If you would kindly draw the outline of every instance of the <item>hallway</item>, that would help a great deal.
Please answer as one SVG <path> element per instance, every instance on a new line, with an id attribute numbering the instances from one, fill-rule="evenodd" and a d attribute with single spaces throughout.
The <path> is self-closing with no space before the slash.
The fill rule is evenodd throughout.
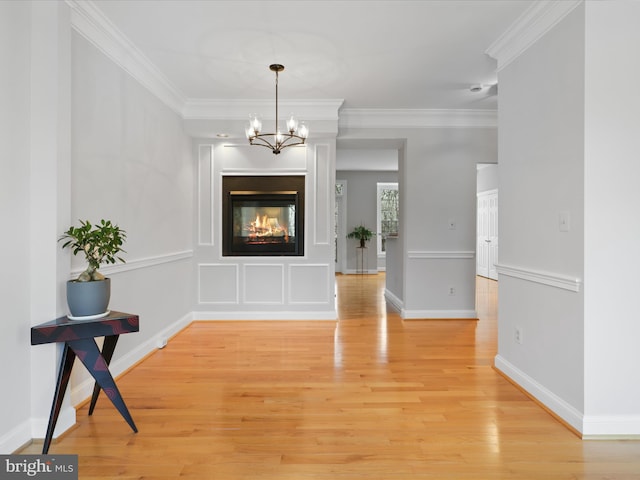
<path id="1" fill-rule="evenodd" d="M 496 282 L 478 278 L 478 320 L 403 320 L 384 303 L 384 275 L 337 275 L 339 321 L 235 321 L 195 322 L 120 379 L 119 386 L 140 431 L 134 435 L 105 397 L 100 398 L 95 414 L 88 418 L 86 405 L 78 410 L 78 425 L 52 445 L 50 453 L 78 453 L 80 479 L 195 479 L 328 480 L 499 479 L 640 479 L 640 441 L 582 441 L 492 368 L 496 345 Z M 36 453 L 40 444 L 35 443 L 24 453 Z"/>

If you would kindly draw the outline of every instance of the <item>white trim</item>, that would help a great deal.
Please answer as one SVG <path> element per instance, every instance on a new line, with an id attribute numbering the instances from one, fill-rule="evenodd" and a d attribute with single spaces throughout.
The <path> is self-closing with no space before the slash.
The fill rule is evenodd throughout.
<path id="1" fill-rule="evenodd" d="M 587 440 L 640 440 L 640 415 L 605 415 L 599 416 L 585 415 L 583 419 L 582 439 Z"/>
<path id="2" fill-rule="evenodd" d="M 109 366 L 109 370 L 114 378 L 120 375 L 140 361 L 147 355 L 158 349 L 163 348 L 171 338 L 191 324 L 193 315 L 192 313 L 188 313 L 181 318 L 174 322 L 152 337 L 121 357 L 116 358 Z M 91 376 L 70 390 L 71 404 L 77 406 L 91 396 L 94 388 L 95 381 Z"/>
<path id="3" fill-rule="evenodd" d="M 335 281 L 335 276 L 330 276 L 331 268 L 330 264 L 314 263 L 316 264 L 289 264 L 287 270 L 288 282 L 287 303 L 291 305 L 326 305 L 330 300 L 332 288 L 332 285 Z M 294 282 L 292 281 L 293 271 L 297 268 L 304 269 L 308 269 L 312 267 L 315 268 L 321 268 L 326 269 L 326 276 L 327 282 L 325 286 L 326 289 L 324 293 L 324 300 L 320 301 L 297 301 L 293 300 L 292 287 Z"/>
<path id="4" fill-rule="evenodd" d="M 330 311 L 274 311 L 270 312 L 262 311 L 201 311 L 193 312 L 194 317 L 193 321 L 243 321 L 266 320 L 284 320 L 288 321 L 305 320 L 337 320 L 337 310 Z"/>
<path id="5" fill-rule="evenodd" d="M 374 269 L 361 270 L 357 269 L 348 269 L 342 273 L 346 275 L 377 275 L 378 273 L 378 269 L 376 268 Z"/>
<path id="6" fill-rule="evenodd" d="M 116 27 L 92 1 L 65 0 L 71 11 L 71 24 L 74 29 L 153 94 L 175 112 L 182 116 L 186 98 L 169 80 L 135 45 L 130 39 Z"/>
<path id="7" fill-rule="evenodd" d="M 198 305 L 238 305 L 240 302 L 240 281 L 239 277 L 240 273 L 240 265 L 236 263 L 204 263 L 196 265 L 198 269 L 197 273 Z M 202 300 L 202 273 L 203 267 L 231 267 L 235 268 L 235 300 L 229 301 L 206 301 Z"/>
<path id="8" fill-rule="evenodd" d="M 409 251 L 407 255 L 408 259 L 471 259 L 475 258 L 475 251 Z"/>
<path id="9" fill-rule="evenodd" d="M 543 36 L 575 8 L 582 3 L 582 0 L 545 0 L 535 2 L 499 37 L 486 49 L 484 52 L 498 61 L 497 71 L 502 70 Z"/>
<path id="10" fill-rule="evenodd" d="M 54 431 L 53 438 L 54 440 L 71 428 L 76 424 L 76 408 L 72 406 L 69 406 L 61 409 Z M 30 418 L 31 436 L 32 439 L 44 439 L 48 428 L 49 417 L 44 418 L 40 417 Z"/>
<path id="11" fill-rule="evenodd" d="M 404 302 L 398 297 L 389 290 L 385 288 L 384 295 L 384 296 L 387 301 L 393 308 L 399 312 L 401 312 L 402 311 L 404 306 Z"/>
<path id="12" fill-rule="evenodd" d="M 491 189 L 479 192 L 476 193 L 477 198 L 494 194 L 498 194 L 498 189 L 496 188 L 492 189 Z"/>
<path id="13" fill-rule="evenodd" d="M 402 308 L 400 312 L 401 317 L 406 320 L 417 320 L 421 319 L 425 320 L 432 319 L 472 319 L 477 320 L 478 316 L 476 310 L 409 310 Z"/>
<path id="14" fill-rule="evenodd" d="M 498 128 L 497 110 L 447 109 L 366 109 L 347 108 L 340 111 L 339 129 L 350 128 L 436 128 L 443 127 L 450 128 L 455 127 Z"/>
<path id="15" fill-rule="evenodd" d="M 220 173 L 221 176 L 265 176 L 288 175 L 293 175 L 306 176 L 307 172 L 307 168 L 266 168 L 262 169 L 252 168 L 246 168 L 231 167 L 227 168 L 223 168 Z M 250 145 L 240 145 L 243 147 L 254 147 Z"/>
<path id="16" fill-rule="evenodd" d="M 182 111 L 184 120 L 247 120 L 249 111 L 265 112 L 263 117 L 266 121 L 275 119 L 275 113 L 273 113 L 273 100 L 261 99 L 191 99 L 185 99 L 184 107 Z M 344 101 L 343 99 L 302 99 L 278 101 L 282 111 L 295 111 L 298 117 L 310 121 L 320 121 L 324 120 L 333 121 L 338 121 L 338 111 Z"/>
<path id="17" fill-rule="evenodd" d="M 32 441 L 32 435 L 31 420 L 28 419 L 0 437 L 0 452 L 6 453 L 10 453 L 14 452 Z"/>
<path id="18" fill-rule="evenodd" d="M 324 202 L 319 202 L 319 183 L 321 172 L 320 166 L 323 166 L 324 173 L 323 178 L 324 182 L 328 187 L 332 185 L 332 173 L 336 174 L 326 167 L 326 163 L 330 156 L 330 146 L 327 144 L 315 144 L 312 156 L 315 185 L 313 189 L 313 201 L 314 215 L 312 216 L 314 221 L 314 231 L 313 246 L 329 246 L 331 243 L 331 216 L 335 214 L 335 182 L 333 185 L 333 192 L 328 188 L 329 193 L 328 196 L 329 204 L 334 204 L 334 211 L 327 207 L 326 214 L 322 219 L 318 213 L 318 205 Z M 319 231 L 329 231 L 326 241 L 322 242 L 318 240 Z M 319 147 L 326 150 L 326 156 L 319 160 Z M 309 225 L 312 222 L 305 222 L 305 237 L 308 233 Z M 325 228 L 318 228 L 319 220 L 323 220 Z M 310 211 L 310 209 L 305 201 L 305 210 Z M 305 191 L 309 191 L 305 180 Z"/>
<path id="19" fill-rule="evenodd" d="M 521 267 L 510 266 L 502 264 L 497 264 L 496 268 L 499 274 L 544 285 L 567 290 L 574 292 L 579 292 L 581 287 L 582 282 L 580 278 L 555 273 L 538 271 Z"/>
<path id="20" fill-rule="evenodd" d="M 494 364 L 496 369 L 500 371 L 555 414 L 576 430 L 582 433 L 583 414 L 571 405 L 539 383 L 534 379 L 513 365 L 500 355 L 496 355 Z"/>
<path id="21" fill-rule="evenodd" d="M 185 250 L 187 251 L 178 252 L 151 257 L 144 258 L 131 261 L 124 264 L 120 264 L 101 266 L 99 270 L 103 275 L 108 276 L 114 275 L 134 270 L 151 267 L 173 262 L 179 261 L 193 257 L 193 250 Z M 85 269 L 74 269 L 70 275 L 70 279 L 75 279 Z"/>
<path id="22" fill-rule="evenodd" d="M 216 217 L 214 210 L 215 203 L 215 185 L 214 162 L 214 144 L 198 144 L 198 188 L 197 192 L 198 222 L 198 246 L 215 246 L 215 237 L 214 220 Z M 202 162 L 208 162 L 209 172 L 209 178 L 207 178 L 209 185 L 209 189 L 207 197 L 207 203 L 210 207 L 210 231 L 207 232 L 211 239 L 209 243 L 202 242 L 202 235 L 203 231 L 202 224 L 202 191 Z M 206 158 L 202 158 L 204 148 L 208 148 L 210 152 L 204 154 Z"/>

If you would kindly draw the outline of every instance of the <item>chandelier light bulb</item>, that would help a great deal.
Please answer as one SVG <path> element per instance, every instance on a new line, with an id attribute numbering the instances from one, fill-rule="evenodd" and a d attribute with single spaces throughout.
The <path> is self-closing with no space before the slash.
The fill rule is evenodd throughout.
<path id="1" fill-rule="evenodd" d="M 294 115 L 292 113 L 287 120 L 286 123 L 288 132 L 291 134 L 294 134 L 298 128 L 298 122 Z"/>
<path id="2" fill-rule="evenodd" d="M 249 123 L 250 121 L 250 127 L 253 131 L 255 135 L 261 134 L 260 133 L 262 129 L 262 123 L 261 116 L 257 114 L 252 114 L 251 113 Z"/>
<path id="3" fill-rule="evenodd" d="M 307 124 L 303 121 L 298 122 L 297 132 L 298 136 L 299 136 L 303 139 L 305 139 L 308 137 L 309 131 Z"/>

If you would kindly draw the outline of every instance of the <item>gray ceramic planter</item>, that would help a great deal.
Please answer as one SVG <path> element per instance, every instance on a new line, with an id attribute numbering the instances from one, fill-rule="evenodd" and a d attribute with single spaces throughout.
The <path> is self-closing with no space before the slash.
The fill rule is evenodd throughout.
<path id="1" fill-rule="evenodd" d="M 107 312 L 110 296 L 110 278 L 105 278 L 104 280 L 87 282 L 80 282 L 73 280 L 67 282 L 67 301 L 71 316 L 78 317 L 97 315 Z"/>

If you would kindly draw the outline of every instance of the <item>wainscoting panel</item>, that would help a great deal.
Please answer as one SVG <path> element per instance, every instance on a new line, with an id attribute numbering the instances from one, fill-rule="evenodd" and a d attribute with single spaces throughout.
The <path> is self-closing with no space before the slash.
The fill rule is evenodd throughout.
<path id="1" fill-rule="evenodd" d="M 315 214 L 314 243 L 317 245 L 326 245 L 329 243 L 330 227 L 330 217 L 332 213 L 331 206 L 334 203 L 330 201 L 333 196 L 333 191 L 330 187 L 332 172 L 329 154 L 329 145 L 316 145 L 314 159 L 315 181 L 313 209 L 315 209 Z M 326 192 L 330 192 L 331 197 L 325 198 Z"/>
<path id="2" fill-rule="evenodd" d="M 289 266 L 289 303 L 294 304 L 327 304 L 330 300 L 330 269 L 328 264 L 295 264 Z"/>
<path id="3" fill-rule="evenodd" d="M 238 265 L 232 264 L 200 264 L 198 267 L 199 271 L 198 277 L 199 293 L 198 298 L 199 303 L 216 304 L 236 304 L 240 301 L 238 293 L 239 289 Z"/>
<path id="4" fill-rule="evenodd" d="M 198 241 L 200 245 L 214 245 L 213 220 L 214 192 L 213 171 L 213 145 L 199 145 L 199 152 L 198 175 Z"/>
<path id="5" fill-rule="evenodd" d="M 243 269 L 244 286 L 243 293 L 243 303 L 248 304 L 284 304 L 284 266 L 281 264 L 244 264 Z"/>

